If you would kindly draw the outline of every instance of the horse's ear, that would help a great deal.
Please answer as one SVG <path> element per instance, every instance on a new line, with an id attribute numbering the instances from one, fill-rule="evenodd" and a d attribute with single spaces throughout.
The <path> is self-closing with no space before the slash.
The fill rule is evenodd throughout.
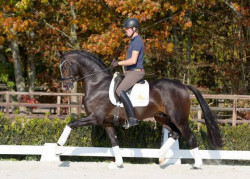
<path id="1" fill-rule="evenodd" d="M 64 56 L 63 52 L 62 51 L 58 51 L 57 54 L 58 57 L 61 58 Z"/>

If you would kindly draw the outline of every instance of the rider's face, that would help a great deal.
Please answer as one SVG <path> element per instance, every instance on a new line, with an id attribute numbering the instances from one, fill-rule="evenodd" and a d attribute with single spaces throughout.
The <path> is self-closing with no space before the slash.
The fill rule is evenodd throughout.
<path id="1" fill-rule="evenodd" d="M 130 36 L 134 33 L 133 32 L 132 28 L 125 28 L 126 33 L 128 37 L 132 37 Z"/>

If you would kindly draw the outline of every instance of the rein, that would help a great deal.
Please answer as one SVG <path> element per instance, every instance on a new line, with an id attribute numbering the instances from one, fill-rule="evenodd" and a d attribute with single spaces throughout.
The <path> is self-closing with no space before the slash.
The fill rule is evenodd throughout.
<path id="1" fill-rule="evenodd" d="M 59 69 L 60 67 L 61 77 L 62 75 L 61 81 L 70 80 L 74 80 L 72 81 L 76 82 L 80 80 L 83 80 L 84 79 L 98 74 L 109 70 L 112 68 L 112 64 L 114 61 L 111 63 L 110 67 L 107 68 L 107 69 L 100 71 L 87 75 L 83 77 L 77 78 L 73 76 L 72 75 L 72 69 L 71 71 L 72 66 L 70 62 L 68 60 L 64 60 L 62 64 L 60 64 Z M 70 76 L 68 77 L 63 77 L 62 72 L 62 66 L 65 64 L 63 63 L 68 63 L 70 66 Z"/>

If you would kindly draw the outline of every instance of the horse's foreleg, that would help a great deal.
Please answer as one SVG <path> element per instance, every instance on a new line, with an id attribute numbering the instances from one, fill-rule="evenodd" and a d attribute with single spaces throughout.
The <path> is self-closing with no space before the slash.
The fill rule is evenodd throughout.
<path id="1" fill-rule="evenodd" d="M 96 125 L 97 123 L 97 122 L 96 118 L 91 115 L 88 116 L 78 120 L 75 120 L 66 125 L 66 126 L 57 143 L 59 146 L 63 146 L 66 142 L 70 134 L 71 130 L 79 126 Z"/>
<path id="2" fill-rule="evenodd" d="M 202 160 L 198 147 L 197 147 L 193 149 L 192 148 L 192 152 L 195 162 L 195 163 L 193 167 L 193 169 L 200 169 L 203 163 Z"/>
<path id="3" fill-rule="evenodd" d="M 59 146 L 63 146 L 66 142 L 68 137 L 69 136 L 72 129 L 73 128 L 70 128 L 67 124 L 66 126 L 63 131 L 63 132 L 60 137 L 57 143 Z"/>
<path id="4" fill-rule="evenodd" d="M 105 130 L 106 128 L 106 133 L 107 133 L 111 142 L 113 151 L 115 158 L 115 162 L 116 166 L 120 168 L 123 167 L 123 161 L 121 153 L 118 142 L 116 134 L 114 127 L 106 127 Z M 113 168 L 112 163 L 111 163 L 109 167 L 109 168 Z"/>
<path id="5" fill-rule="evenodd" d="M 58 145 L 56 149 L 56 155 L 60 155 L 60 154 L 64 153 L 64 150 L 62 146 L 65 144 L 68 138 L 68 136 L 69 136 L 72 129 L 73 128 L 70 128 L 67 124 L 63 131 L 58 141 L 57 140 L 57 145 Z"/>
<path id="6" fill-rule="evenodd" d="M 99 119 L 100 119 L 100 118 L 92 114 L 90 115 L 85 117 L 77 120 L 75 120 L 69 123 L 68 126 L 73 129 L 80 126 L 94 126 L 98 124 L 99 121 L 99 124 L 101 120 L 97 120 Z"/>

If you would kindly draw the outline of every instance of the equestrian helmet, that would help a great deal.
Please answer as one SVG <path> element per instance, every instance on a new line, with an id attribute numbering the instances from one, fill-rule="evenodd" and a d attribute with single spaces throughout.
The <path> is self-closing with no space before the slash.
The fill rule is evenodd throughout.
<path id="1" fill-rule="evenodd" d="M 134 27 L 139 28 L 140 26 L 139 21 L 135 18 L 128 18 L 123 25 L 123 28 L 129 28 Z"/>

